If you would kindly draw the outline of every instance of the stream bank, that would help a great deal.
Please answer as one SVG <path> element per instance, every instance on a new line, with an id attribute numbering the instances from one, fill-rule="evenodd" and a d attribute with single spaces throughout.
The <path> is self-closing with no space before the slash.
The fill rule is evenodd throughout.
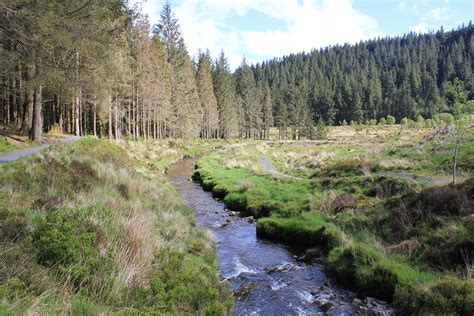
<path id="1" fill-rule="evenodd" d="M 223 203 L 213 198 L 211 192 L 205 192 L 197 182 L 189 181 L 194 170 L 195 159 L 184 159 L 173 165 L 167 174 L 171 182 L 195 212 L 197 226 L 207 229 L 213 234 L 217 249 L 221 278 L 229 281 L 236 300 L 235 307 L 231 310 L 231 315 L 270 314 L 299 315 L 321 313 L 332 315 L 391 315 L 395 312 L 384 302 L 372 298 L 358 299 L 355 293 L 343 289 L 333 284 L 326 276 L 322 262 L 306 263 L 299 260 L 302 250 L 290 246 L 258 239 L 256 235 L 256 227 L 252 218 L 240 218 L 236 213 L 227 211 Z"/>

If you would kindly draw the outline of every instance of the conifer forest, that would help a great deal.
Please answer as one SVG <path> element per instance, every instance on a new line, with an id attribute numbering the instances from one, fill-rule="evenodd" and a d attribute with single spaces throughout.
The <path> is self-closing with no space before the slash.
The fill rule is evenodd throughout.
<path id="1" fill-rule="evenodd" d="M 0 0 L 0 316 L 19 315 L 467 315 L 474 316 L 474 25 L 465 17 L 474 11 L 472 0 L 388 1 L 338 0 Z"/>

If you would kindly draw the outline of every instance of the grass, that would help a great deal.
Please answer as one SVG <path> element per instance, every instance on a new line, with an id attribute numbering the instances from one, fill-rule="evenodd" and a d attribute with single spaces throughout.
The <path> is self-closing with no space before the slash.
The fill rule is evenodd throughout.
<path id="1" fill-rule="evenodd" d="M 310 252 L 317 247 L 328 255 L 328 270 L 338 281 L 347 281 L 362 295 L 374 296 L 393 302 L 400 311 L 410 313 L 442 314 L 449 309 L 473 312 L 472 280 L 465 281 L 466 265 L 473 265 L 474 249 L 472 179 L 474 148 L 471 133 L 460 148 L 459 181 L 464 183 L 448 187 L 452 144 L 445 130 L 427 129 L 401 129 L 398 125 L 355 131 L 353 127 L 332 128 L 330 139 L 323 141 L 303 141 L 253 142 L 207 155 L 198 160 L 194 179 L 201 181 L 204 189 L 212 191 L 214 196 L 223 199 L 228 209 L 257 217 L 257 236 L 306 246 Z M 269 157 L 278 171 L 297 177 L 285 177 L 266 172 L 259 163 L 260 156 Z M 417 178 L 413 179 L 389 176 L 388 173 L 404 173 L 429 176 L 444 181 L 440 184 Z M 447 290 L 436 292 L 440 288 L 452 288 L 461 298 L 450 298 Z M 438 300 L 437 304 L 429 304 L 434 296 Z M 410 300 L 417 301 L 419 305 L 410 304 Z M 412 292 L 419 296 L 411 297 Z"/>
<path id="2" fill-rule="evenodd" d="M 0 155 L 8 153 L 16 150 L 19 149 L 18 147 L 13 144 L 10 143 L 7 138 L 1 137 L 0 140 Z"/>
<path id="3" fill-rule="evenodd" d="M 214 246 L 209 234 L 193 226 L 193 213 L 176 194 L 173 188 L 147 166 L 131 158 L 127 152 L 111 142 L 85 138 L 72 145 L 55 146 L 27 159 L 0 166 L 0 299 L 2 314 L 34 313 L 83 314 L 115 313 L 120 314 L 225 314 L 233 303 L 227 285 L 219 280 Z M 141 175 L 147 169 L 147 179 Z"/>

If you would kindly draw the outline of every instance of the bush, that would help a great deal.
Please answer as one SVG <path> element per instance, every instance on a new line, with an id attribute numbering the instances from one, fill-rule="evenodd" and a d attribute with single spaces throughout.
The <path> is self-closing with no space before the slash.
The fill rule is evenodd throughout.
<path id="1" fill-rule="evenodd" d="M 432 119 L 427 119 L 425 122 L 425 126 L 429 128 L 435 127 L 436 125 L 435 121 Z"/>
<path id="2" fill-rule="evenodd" d="M 371 126 L 377 125 L 377 120 L 375 119 L 370 119 L 369 121 L 368 119 L 368 124 L 366 125 L 373 125 Z"/>
<path id="3" fill-rule="evenodd" d="M 351 126 L 358 125 L 357 121 L 351 120 L 350 123 Z"/>
<path id="4" fill-rule="evenodd" d="M 433 116 L 434 121 L 438 124 L 436 125 L 441 125 L 445 124 L 446 125 L 450 125 L 454 124 L 454 117 L 452 114 L 448 113 L 441 113 Z"/>
<path id="5" fill-rule="evenodd" d="M 418 315 L 474 315 L 474 282 L 471 280 L 462 280 L 453 276 L 446 276 L 441 279 L 430 283 L 417 285 L 409 289 L 401 289 L 397 291 L 395 298 L 395 306 L 406 313 Z"/>
<path id="6" fill-rule="evenodd" d="M 422 115 L 418 115 L 416 119 L 416 123 L 420 124 L 420 126 L 423 126 L 424 124 L 424 119 Z"/>
<path id="7" fill-rule="evenodd" d="M 348 125 L 346 120 L 344 119 L 341 124 L 343 126 L 347 126 Z"/>
<path id="8" fill-rule="evenodd" d="M 409 119 L 406 117 L 405 117 L 401 119 L 400 124 L 400 125 L 405 126 L 407 126 L 409 122 Z"/>
<path id="9" fill-rule="evenodd" d="M 379 125 L 384 126 L 386 125 L 386 119 L 384 118 L 380 118 L 379 123 Z"/>
<path id="10" fill-rule="evenodd" d="M 97 266 L 100 256 L 97 243 L 99 231 L 97 226 L 88 218 L 84 209 L 66 209 L 56 211 L 48 215 L 43 223 L 39 224 L 33 232 L 32 239 L 33 245 L 37 252 L 38 263 L 48 267 L 57 267 L 61 273 L 66 273 L 72 277 L 74 281 L 79 282 L 86 280 Z"/>
<path id="11" fill-rule="evenodd" d="M 387 116 L 386 123 L 389 125 L 394 125 L 396 122 L 396 120 L 394 116 L 388 115 Z"/>
<path id="12" fill-rule="evenodd" d="M 323 139 L 327 139 L 329 132 L 329 127 L 327 126 L 322 118 L 320 118 L 317 123 L 316 126 L 316 130 L 314 134 L 314 139 L 323 140 Z"/>

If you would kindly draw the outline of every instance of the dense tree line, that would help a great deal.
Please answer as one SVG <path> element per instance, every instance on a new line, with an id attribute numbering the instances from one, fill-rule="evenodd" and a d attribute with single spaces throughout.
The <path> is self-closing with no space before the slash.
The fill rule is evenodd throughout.
<path id="1" fill-rule="evenodd" d="M 293 137 L 297 137 L 305 122 L 321 118 L 326 122 L 337 124 L 344 121 L 364 122 L 369 119 L 378 119 L 392 114 L 398 120 L 405 117 L 414 119 L 419 115 L 430 118 L 436 113 L 445 111 L 452 112 L 449 92 L 454 79 L 458 78 L 463 82 L 471 100 L 474 96 L 474 64 L 472 60 L 474 49 L 473 24 L 446 33 L 443 29 L 435 33 L 423 34 L 411 33 L 400 37 L 382 38 L 361 42 L 355 45 L 334 46 L 305 53 L 294 54 L 255 65 L 252 69 L 256 80 L 264 80 L 270 85 L 276 124 L 284 134 L 290 126 L 293 130 Z M 239 71 L 245 71 L 244 64 Z"/>
<path id="2" fill-rule="evenodd" d="M 234 137 L 238 135 L 238 120 L 234 80 L 224 53 L 214 62 L 207 53 L 201 54 L 195 64 L 187 52 L 177 19 L 168 3 L 164 6 L 158 25 L 152 27 L 145 16 L 136 8 L 131 9 L 122 1 L 89 0 L 71 1 L 28 1 L 10 0 L 0 3 L 0 87 L 1 91 L 0 108 L 0 119 L 4 124 L 30 134 L 33 140 L 40 142 L 42 133 L 54 129 L 79 135 L 91 134 L 119 139 L 123 137 L 138 139 L 173 137 Z"/>
<path id="3" fill-rule="evenodd" d="M 449 111 L 450 82 L 459 77 L 472 99 L 474 86 L 472 56 L 473 52 L 473 28 L 471 24 L 454 31 L 420 35 L 412 33 L 401 37 L 379 39 L 352 45 L 338 46 L 292 55 L 253 66 L 245 60 L 233 74 L 223 51 L 216 60 L 212 60 L 208 51 L 200 53 L 193 61 L 186 48 L 179 24 L 168 2 L 163 8 L 158 25 L 152 27 L 147 18 L 136 8 L 130 8 L 122 0 L 34 1 L 4 0 L 0 6 L 0 121 L 29 135 L 33 139 L 40 142 L 42 133 L 54 129 L 79 135 L 93 134 L 101 137 L 140 139 L 179 137 L 227 138 L 234 137 L 268 139 L 271 126 L 278 126 L 282 138 L 312 137 L 315 121 L 336 124 L 345 120 L 361 122 L 368 119 L 394 115 L 398 121 L 404 117 L 414 118 L 420 114 L 427 117 L 442 111 Z"/>

